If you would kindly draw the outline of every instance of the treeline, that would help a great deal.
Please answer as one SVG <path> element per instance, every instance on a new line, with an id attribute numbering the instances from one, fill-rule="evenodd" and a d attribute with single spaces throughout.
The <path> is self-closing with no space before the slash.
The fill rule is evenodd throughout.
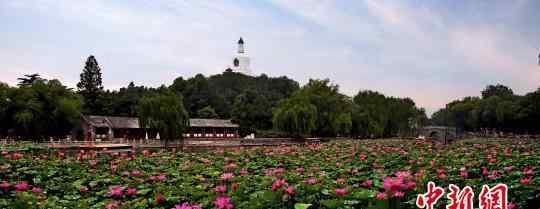
<path id="1" fill-rule="evenodd" d="M 481 93 L 481 97 L 466 97 L 462 99 L 453 101 L 446 105 L 446 107 L 434 113 L 432 117 L 432 123 L 439 125 L 448 125 L 455 126 L 462 131 L 479 132 L 487 130 L 494 130 L 508 132 L 512 132 L 518 134 L 538 134 L 540 129 L 540 89 L 523 95 L 516 95 L 509 87 L 500 84 L 496 85 L 488 85 Z"/>
<path id="2" fill-rule="evenodd" d="M 408 98 L 403 99 L 401 98 L 387 97 L 379 93 L 372 91 L 361 91 L 352 98 L 340 93 L 338 86 L 329 82 L 329 80 L 310 80 L 307 84 L 293 94 L 291 97 L 284 100 L 274 109 L 274 114 L 273 119 L 275 127 L 279 130 L 286 131 L 289 135 L 298 137 L 313 136 L 329 137 L 332 136 L 348 136 L 364 138 L 389 137 L 394 136 L 411 134 L 414 129 L 426 123 L 427 119 L 424 109 L 416 107 L 414 102 Z"/>
<path id="3" fill-rule="evenodd" d="M 0 84 L 0 137 L 8 135 L 36 139 L 65 136 L 79 123 L 81 114 L 139 117 L 145 126 L 159 129 L 162 138 L 177 138 L 186 127 L 188 118 L 217 118 L 230 119 L 241 125 L 241 134 L 256 133 L 260 136 L 286 136 L 303 137 L 316 136 L 331 137 L 335 136 L 374 137 L 384 137 L 408 134 L 414 128 L 427 122 L 427 118 L 423 109 L 417 107 L 411 99 L 388 97 L 374 91 L 361 91 L 352 98 L 340 93 L 338 86 L 326 80 L 311 80 L 301 88 L 297 82 L 286 77 L 250 76 L 228 71 L 207 77 L 201 74 L 189 78 L 177 77 L 170 86 L 163 85 L 157 88 L 138 86 L 131 82 L 128 86 L 112 91 L 104 89 L 101 79 L 101 69 L 95 57 L 90 56 L 85 63 L 77 89 L 71 89 L 63 85 L 57 80 L 46 80 L 36 75 L 26 75 L 16 87 Z"/>

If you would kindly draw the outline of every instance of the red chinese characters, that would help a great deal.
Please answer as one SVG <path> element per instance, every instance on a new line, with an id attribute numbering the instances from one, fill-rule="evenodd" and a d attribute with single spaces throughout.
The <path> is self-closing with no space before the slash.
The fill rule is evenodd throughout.
<path id="1" fill-rule="evenodd" d="M 507 185 L 503 184 L 498 184 L 490 189 L 488 185 L 483 185 L 482 190 L 479 196 L 479 208 L 482 209 L 507 209 L 508 205 L 507 195 L 508 193 L 508 189 Z"/>
<path id="2" fill-rule="evenodd" d="M 444 189 L 441 187 L 435 186 L 435 185 L 431 180 L 428 184 L 428 191 L 424 194 L 419 194 L 416 201 L 416 205 L 420 208 L 433 209 L 437 201 L 442 197 L 444 193 Z"/>
<path id="3" fill-rule="evenodd" d="M 446 197 L 450 200 L 450 204 L 445 207 L 448 209 L 473 209 L 473 201 L 474 193 L 471 187 L 467 186 L 462 189 L 461 192 L 459 187 L 453 184 L 449 184 L 450 193 Z"/>

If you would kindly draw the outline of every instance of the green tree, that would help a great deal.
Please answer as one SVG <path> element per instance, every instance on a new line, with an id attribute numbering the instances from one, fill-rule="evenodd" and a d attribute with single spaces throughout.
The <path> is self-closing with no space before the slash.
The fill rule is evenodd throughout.
<path id="1" fill-rule="evenodd" d="M 188 125 L 189 121 L 188 114 L 184 107 L 183 102 L 181 97 L 167 90 L 161 90 L 161 92 L 147 95 L 142 98 L 139 102 L 137 110 L 140 119 L 141 127 L 146 127 L 156 129 L 158 130 L 161 138 L 165 143 L 165 147 L 168 147 L 169 141 L 179 139 L 183 148 L 183 138 L 182 134 Z"/>
<path id="2" fill-rule="evenodd" d="M 50 137 L 65 137 L 73 128 L 77 123 L 80 117 L 81 101 L 79 97 L 70 89 L 64 86 L 57 80 L 38 80 L 29 85 L 25 85 L 12 90 L 9 96 L 9 104 L 7 108 L 7 115 L 4 115 L 3 121 L 10 121 L 11 126 L 15 131 L 17 135 L 25 138 L 38 140 Z"/>
<path id="3" fill-rule="evenodd" d="M 103 88 L 101 74 L 101 70 L 95 57 L 92 55 L 87 58 L 83 71 L 80 75 L 80 80 L 77 86 L 80 95 L 82 95 L 84 100 L 84 109 L 86 113 L 93 114 L 102 114 L 106 111 L 103 102 Z"/>
<path id="4" fill-rule="evenodd" d="M 211 106 L 207 106 L 197 111 L 197 116 L 200 118 L 217 118 L 219 117 L 215 111 Z"/>
<path id="5" fill-rule="evenodd" d="M 264 95 L 259 94 L 253 90 L 246 90 L 245 92 L 237 96 L 233 105 L 232 114 L 232 119 L 240 125 L 240 133 L 243 135 L 257 132 L 257 130 L 261 130 L 263 129 L 267 130 L 272 128 L 272 118 L 271 105 Z"/>
<path id="6" fill-rule="evenodd" d="M 353 116 L 352 118 L 353 124 L 353 135 L 360 137 L 368 137 L 370 138 L 383 137 L 385 128 L 386 128 L 388 122 L 389 112 L 387 105 L 386 97 L 378 92 L 370 91 L 359 91 L 357 95 L 355 95 L 353 99 L 354 107 L 352 112 Z"/>
<path id="7" fill-rule="evenodd" d="M 310 103 L 306 96 L 302 95 L 298 91 L 298 94 L 293 95 L 291 98 L 284 100 L 274 109 L 273 118 L 273 123 L 276 129 L 287 133 L 291 136 L 296 138 L 300 138 L 305 137 L 311 135 L 316 128 L 317 114 L 317 110 L 316 106 Z"/>
<path id="8" fill-rule="evenodd" d="M 509 87 L 499 84 L 495 85 L 489 85 L 481 92 L 483 100 L 492 96 L 497 96 L 501 98 L 506 99 L 511 97 L 514 95 L 513 91 Z"/>
<path id="9" fill-rule="evenodd" d="M 299 95 L 305 96 L 309 103 L 315 106 L 317 111 L 315 134 L 318 136 L 328 136 L 347 135 L 351 129 L 344 128 L 352 125 L 351 117 L 346 115 L 351 113 L 351 108 L 352 108 L 350 100 L 347 96 L 339 93 L 339 88 L 336 84 L 331 84 L 329 80 L 317 80 L 311 79 L 308 83 L 299 90 Z"/>
<path id="10" fill-rule="evenodd" d="M 28 74 L 21 78 L 17 78 L 18 81 L 19 79 L 19 86 L 26 86 L 34 84 L 35 82 L 39 80 L 43 80 L 40 76 L 40 75 L 36 73 L 34 74 Z"/>

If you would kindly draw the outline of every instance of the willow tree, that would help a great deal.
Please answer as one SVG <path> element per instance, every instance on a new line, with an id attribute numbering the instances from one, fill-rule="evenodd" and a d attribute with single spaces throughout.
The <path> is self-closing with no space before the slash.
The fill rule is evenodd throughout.
<path id="1" fill-rule="evenodd" d="M 182 134 L 185 130 L 189 123 L 188 114 L 183 105 L 182 97 L 175 94 L 169 91 L 163 91 L 158 93 L 152 94 L 145 96 L 140 100 L 137 108 L 141 127 L 156 129 L 159 131 L 160 137 L 164 142 L 166 148 L 168 146 L 170 140 L 179 140 L 183 149 L 183 138 Z"/>
<path id="2" fill-rule="evenodd" d="M 274 109 L 273 116 L 273 123 L 276 129 L 285 132 L 291 136 L 296 138 L 300 138 L 311 135 L 316 128 L 317 116 L 317 110 L 316 106 L 310 103 L 308 99 L 304 96 L 297 94 L 292 97 L 288 99 L 284 100 Z"/>

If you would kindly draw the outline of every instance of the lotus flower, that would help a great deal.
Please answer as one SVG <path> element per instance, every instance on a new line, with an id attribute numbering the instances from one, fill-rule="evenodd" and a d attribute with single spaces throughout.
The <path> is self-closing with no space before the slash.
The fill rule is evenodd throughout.
<path id="1" fill-rule="evenodd" d="M 123 188 L 119 186 L 112 186 L 108 188 L 108 195 L 112 197 L 121 198 L 122 198 L 123 194 Z"/>
<path id="2" fill-rule="evenodd" d="M 184 203 L 180 205 L 181 204 L 179 204 L 172 208 L 170 209 L 200 209 L 202 208 L 198 205 L 189 205 L 188 203 Z"/>
<path id="3" fill-rule="evenodd" d="M 136 188 L 131 188 L 131 187 L 127 189 L 127 195 L 130 196 L 135 196 L 138 192 Z"/>
<path id="4" fill-rule="evenodd" d="M 272 185 L 272 191 L 275 191 L 280 188 L 287 183 L 286 182 L 284 179 L 279 179 L 281 180 L 276 180 Z"/>
<path id="5" fill-rule="evenodd" d="M 26 182 L 22 182 L 16 185 L 15 186 L 15 190 L 19 192 L 22 191 L 24 191 L 30 189 L 30 185 Z"/>
<path id="6" fill-rule="evenodd" d="M 214 189 L 215 192 L 218 193 L 225 193 L 227 191 L 227 187 L 224 185 L 219 185 L 220 186 L 216 186 Z"/>
<path id="7" fill-rule="evenodd" d="M 371 188 L 373 184 L 373 181 L 371 180 L 367 180 L 363 182 L 362 185 L 363 186 L 369 188 Z"/>
<path id="8" fill-rule="evenodd" d="M 84 193 L 88 192 L 89 189 L 85 186 L 83 186 L 79 188 L 80 193 Z"/>
<path id="9" fill-rule="evenodd" d="M 8 190 L 10 187 L 11 186 L 8 182 L 4 181 L 0 184 L 0 189 L 4 190 Z"/>
<path id="10" fill-rule="evenodd" d="M 234 176 L 234 174 L 232 173 L 223 173 L 220 178 L 222 180 L 227 181 L 231 180 Z"/>
<path id="11" fill-rule="evenodd" d="M 335 191 L 336 195 L 339 196 L 343 196 L 347 195 L 347 193 L 346 189 L 340 188 L 336 188 Z"/>
<path id="12" fill-rule="evenodd" d="M 229 197 L 222 196 L 224 197 L 219 197 L 213 202 L 215 206 L 219 209 L 233 209 L 234 207 Z"/>
<path id="13" fill-rule="evenodd" d="M 284 188 L 284 192 L 292 196 L 293 195 L 295 194 L 295 190 L 294 187 L 289 186 L 289 188 L 288 186 L 285 190 Z"/>
<path id="14" fill-rule="evenodd" d="M 43 191 L 44 190 L 39 187 L 33 187 L 31 191 L 34 193 L 42 193 Z"/>

